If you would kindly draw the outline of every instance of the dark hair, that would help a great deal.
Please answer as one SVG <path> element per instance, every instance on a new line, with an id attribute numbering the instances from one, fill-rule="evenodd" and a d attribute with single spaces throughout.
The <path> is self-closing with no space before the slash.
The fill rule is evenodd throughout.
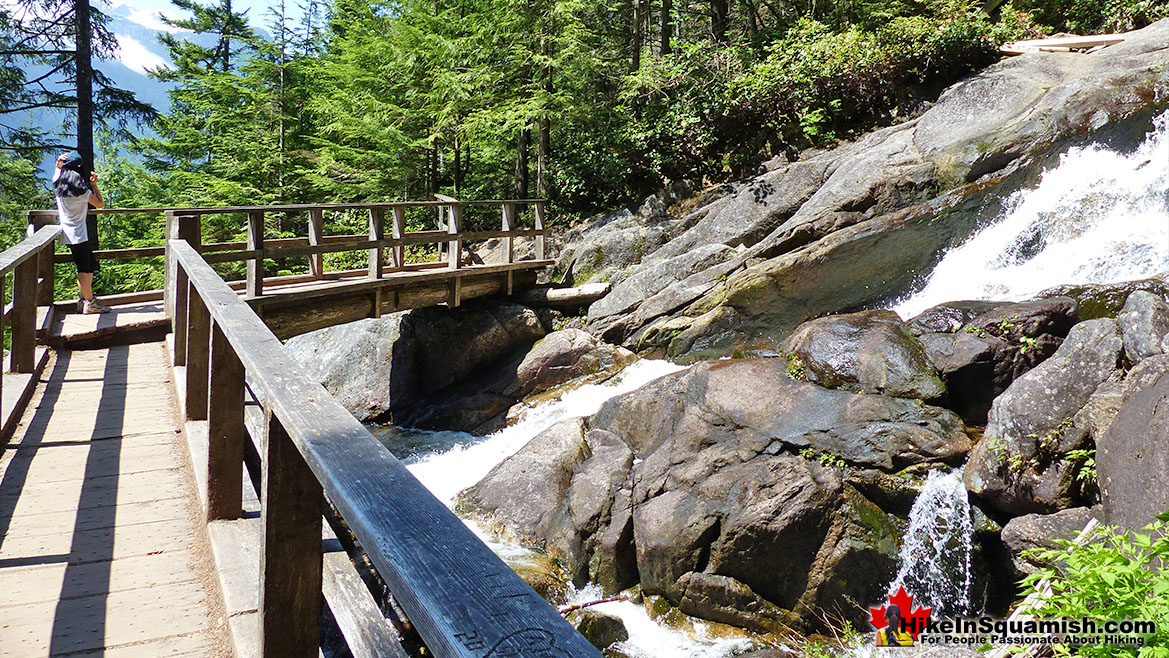
<path id="1" fill-rule="evenodd" d="M 57 197 L 74 197 L 83 195 L 91 190 L 88 182 L 82 173 L 78 169 L 71 167 L 62 167 L 58 177 L 53 183 L 54 195 Z"/>
<path id="2" fill-rule="evenodd" d="M 888 625 L 895 631 L 899 630 L 898 626 L 901 618 L 901 612 L 898 606 L 894 605 L 890 605 L 885 608 L 884 616 Z"/>

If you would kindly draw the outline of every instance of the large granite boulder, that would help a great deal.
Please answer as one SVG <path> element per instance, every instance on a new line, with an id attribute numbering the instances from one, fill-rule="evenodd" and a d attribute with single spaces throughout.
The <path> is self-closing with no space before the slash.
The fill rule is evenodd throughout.
<path id="1" fill-rule="evenodd" d="M 1001 540 L 1009 552 L 1011 561 L 1017 576 L 1021 577 L 1034 573 L 1042 566 L 1046 566 L 1037 557 L 1024 553 L 1038 549 L 1055 549 L 1059 547 L 1058 540 L 1073 540 L 1091 519 L 1099 516 L 1099 508 L 1076 507 L 1049 514 L 1029 514 L 1013 518 L 1001 529 Z"/>
<path id="2" fill-rule="evenodd" d="M 801 365 L 807 380 L 827 387 L 874 392 L 892 396 L 931 400 L 939 398 L 945 393 L 945 388 L 934 366 L 921 343 L 893 311 L 874 310 L 821 318 L 807 322 L 796 329 L 782 349 Z"/>
<path id="3" fill-rule="evenodd" d="M 660 200 L 655 196 L 649 196 L 638 206 L 626 207 L 589 218 L 565 232 L 556 236 L 560 249 L 554 271 L 564 282 L 576 285 L 592 280 L 606 281 L 626 268 L 636 264 L 668 240 L 671 228 L 676 221 L 668 216 Z"/>
<path id="4" fill-rule="evenodd" d="M 789 377 L 783 358 L 705 362 L 609 401 L 589 419 L 563 422 L 546 431 L 460 496 L 457 509 L 481 519 L 500 532 L 542 547 L 565 562 L 577 580 L 591 579 L 613 592 L 639 583 L 647 594 L 659 594 L 688 614 L 760 630 L 814 621 L 806 612 L 813 607 L 854 617 L 845 600 L 875 600 L 896 563 L 899 523 L 846 481 L 843 469 L 850 464 L 892 474 L 912 465 L 942 462 L 960 463 L 970 446 L 961 422 L 953 413 L 914 401 L 828 389 Z"/>
<path id="5" fill-rule="evenodd" d="M 1082 464 L 1067 456 L 1073 451 L 1090 449 L 1093 438 L 1083 412 L 1102 385 L 1116 383 L 1122 377 L 1123 345 L 1117 321 L 1102 318 L 1077 324 L 1054 355 L 1015 381 L 993 402 L 984 436 L 971 453 L 964 477 L 967 488 L 1000 510 L 1009 514 L 1046 513 L 1073 506 L 1080 502 L 1082 494 L 1079 475 Z"/>
<path id="6" fill-rule="evenodd" d="M 1041 298 L 1061 296 L 1070 297 L 1076 301 L 1080 317 L 1085 320 L 1103 317 L 1117 317 L 1130 295 L 1137 290 L 1147 291 L 1169 299 L 1169 282 L 1163 275 L 1147 279 L 1109 284 L 1072 284 L 1055 287 L 1042 292 L 1037 296 Z"/>
<path id="7" fill-rule="evenodd" d="M 1135 364 L 1150 356 L 1162 354 L 1162 342 L 1169 333 L 1169 304 L 1163 296 L 1139 289 L 1130 295 L 1117 319 L 1120 325 L 1124 341 L 1125 351 L 1129 361 Z"/>
<path id="8" fill-rule="evenodd" d="M 1078 320 L 1076 303 L 1072 299 L 1059 297 L 1020 303 L 1002 303 L 958 302 L 932 308 L 910 321 L 910 326 L 925 331 L 919 336 L 930 359 L 936 366 L 947 389 L 945 406 L 959 413 L 968 424 L 985 425 L 992 401 L 1017 378 L 1053 354 Z"/>
<path id="9" fill-rule="evenodd" d="M 1136 530 L 1151 522 L 1154 516 L 1169 511 L 1169 488 L 1162 485 L 1169 465 L 1169 377 L 1162 374 L 1153 383 L 1136 391 L 1126 400 L 1105 434 L 1098 439 L 1096 461 L 1105 522 Z"/>
<path id="10" fill-rule="evenodd" d="M 362 421 L 404 413 L 426 398 L 469 379 L 523 353 L 545 333 L 537 315 L 531 309 L 513 304 L 475 300 L 458 308 L 430 307 L 332 327 L 297 336 L 286 342 L 284 349 Z"/>

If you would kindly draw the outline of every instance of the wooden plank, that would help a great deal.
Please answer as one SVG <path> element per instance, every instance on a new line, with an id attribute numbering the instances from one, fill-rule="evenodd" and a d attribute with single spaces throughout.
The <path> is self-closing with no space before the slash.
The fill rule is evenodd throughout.
<path id="1" fill-rule="evenodd" d="M 175 276 L 175 294 L 172 315 L 172 329 L 174 337 L 173 344 L 173 364 L 185 367 L 187 360 L 187 340 L 188 330 L 187 311 L 189 303 L 190 286 L 185 269 L 177 266 Z"/>
<path id="2" fill-rule="evenodd" d="M 249 385 L 258 392 L 327 495 L 336 506 L 434 655 L 440 657 L 481 657 L 483 650 L 516 651 L 516 642 L 539 637 L 569 656 L 600 657 L 599 653 L 418 481 L 342 406 L 288 357 L 279 341 L 205 262 L 187 245 L 172 242 L 172 248 L 234 347 L 249 374 Z M 280 519 L 268 506 L 275 502 L 270 481 L 265 487 L 265 516 Z M 269 586 L 269 569 L 265 566 L 264 586 Z"/>
<path id="3" fill-rule="evenodd" d="M 52 248 L 46 247 L 39 252 L 37 260 L 38 266 L 37 306 L 51 306 L 55 297 L 55 272 Z"/>
<path id="4" fill-rule="evenodd" d="M 391 238 L 397 241 L 402 239 L 406 235 L 405 224 L 405 208 L 396 207 L 392 209 L 393 215 Z M 391 247 L 393 253 L 394 263 L 394 267 L 401 268 L 405 267 L 404 250 L 404 246 L 400 243 L 395 246 Z"/>
<path id="5" fill-rule="evenodd" d="M 211 363 L 208 414 L 209 445 L 208 454 L 208 479 L 206 515 L 208 521 L 239 518 L 242 511 L 242 495 L 240 471 L 243 464 L 245 440 L 244 427 L 244 370 L 232 347 L 218 325 L 213 325 L 211 341 Z"/>
<path id="6" fill-rule="evenodd" d="M 502 231 L 509 232 L 515 229 L 515 204 L 505 203 L 502 207 Z M 505 263 L 514 263 L 514 238 L 509 236 L 504 239 L 504 243 Z"/>
<path id="7" fill-rule="evenodd" d="M 247 249 L 252 252 L 259 250 L 261 254 L 250 256 L 247 262 L 245 295 L 249 297 L 257 297 L 262 294 L 264 273 L 263 268 L 264 230 L 264 213 L 260 211 L 248 212 Z"/>
<path id="8" fill-rule="evenodd" d="M 13 277 L 13 311 L 11 319 L 10 354 L 10 371 L 20 373 L 31 373 L 34 367 L 36 335 L 36 259 L 29 259 L 16 266 Z"/>
<path id="9" fill-rule="evenodd" d="M 191 281 L 190 291 L 188 295 L 188 304 L 186 376 L 186 411 L 188 420 L 207 420 L 208 399 L 209 363 L 208 357 L 211 319 L 205 302 L 195 290 L 194 281 Z"/>
<path id="10" fill-rule="evenodd" d="M 288 658 L 316 658 L 318 652 L 322 571 L 321 532 L 322 487 L 277 416 L 269 411 L 263 465 L 261 508 L 262 535 L 260 596 L 261 656 Z"/>
<path id="11" fill-rule="evenodd" d="M 104 593 L 125 592 L 167 584 L 192 582 L 198 578 L 189 568 L 195 557 L 189 549 L 178 551 L 163 551 L 106 562 L 79 564 L 69 570 L 71 594 L 75 596 L 94 596 Z M 4 598 L 0 602 L 0 615 L 6 615 L 7 609 L 57 600 L 61 591 L 67 564 L 59 562 L 6 569 L 0 573 L 0 582 L 4 583 Z"/>
<path id="12" fill-rule="evenodd" d="M 448 250 L 449 264 L 450 269 L 455 270 L 459 269 L 462 265 L 462 241 L 457 237 L 461 231 L 462 221 L 462 206 L 458 204 L 452 204 L 449 209 L 449 218 L 448 233 L 453 237 L 449 242 Z M 454 294 L 456 307 L 458 304 L 457 289 Z"/>
<path id="13" fill-rule="evenodd" d="M 534 228 L 538 233 L 535 238 L 535 252 L 534 256 L 536 260 L 544 260 L 546 256 L 545 234 L 544 236 L 547 204 L 546 201 L 541 200 L 534 203 Z"/>
<path id="14" fill-rule="evenodd" d="M 308 238 L 308 246 L 318 246 L 321 244 L 323 235 L 323 210 L 319 208 L 310 209 L 309 215 Z M 316 278 L 322 277 L 324 271 L 324 265 L 323 254 L 314 254 L 310 256 L 310 272 Z M 395 213 L 402 212 L 395 208 Z"/>
<path id="15" fill-rule="evenodd" d="M 1069 51 L 1073 49 L 1087 49 L 1102 46 L 1108 46 L 1123 42 L 1126 37 L 1122 34 L 1105 34 L 1101 35 L 1057 37 L 1053 38 L 1017 41 L 1004 44 L 1000 47 L 1000 51 L 1009 54 L 1020 54 L 1050 49 L 1061 49 L 1054 52 Z"/>
<path id="16" fill-rule="evenodd" d="M 369 241 L 376 242 L 384 239 L 384 209 L 372 207 L 369 211 Z M 384 256 L 383 247 L 375 247 L 368 250 L 368 262 L 369 278 L 374 279 L 381 279 L 383 275 L 383 260 Z"/>
<path id="17" fill-rule="evenodd" d="M 151 257 L 161 257 L 165 256 L 165 247 L 149 247 L 116 249 L 98 250 L 93 253 L 100 260 L 126 260 Z M 54 263 L 68 263 L 72 262 L 72 256 L 66 252 L 59 254 L 54 254 Z"/>
<path id="18" fill-rule="evenodd" d="M 176 290 L 175 286 L 176 278 L 176 265 L 168 247 L 170 239 L 184 240 L 198 252 L 201 244 L 201 219 L 197 216 L 168 212 L 166 216 L 166 232 L 168 243 L 163 247 L 167 248 L 166 259 L 166 276 L 163 296 L 164 300 L 164 307 L 168 316 L 173 316 L 174 310 Z"/>

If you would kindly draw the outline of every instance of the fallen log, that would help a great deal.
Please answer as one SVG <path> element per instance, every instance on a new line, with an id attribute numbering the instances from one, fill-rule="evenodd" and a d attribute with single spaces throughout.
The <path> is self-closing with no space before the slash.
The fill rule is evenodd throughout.
<path id="1" fill-rule="evenodd" d="M 1000 48 L 1001 52 L 1010 55 L 1018 55 L 1033 52 L 1070 52 L 1076 50 L 1087 50 L 1116 44 L 1125 40 L 1124 34 L 1105 34 L 1103 35 L 1060 37 L 1046 39 L 1026 40 L 1003 44 Z"/>
<path id="2" fill-rule="evenodd" d="M 525 291 L 516 297 L 517 301 L 523 305 L 557 308 L 579 307 L 589 304 L 606 295 L 611 290 L 611 283 L 592 283 L 570 288 L 532 288 Z"/>

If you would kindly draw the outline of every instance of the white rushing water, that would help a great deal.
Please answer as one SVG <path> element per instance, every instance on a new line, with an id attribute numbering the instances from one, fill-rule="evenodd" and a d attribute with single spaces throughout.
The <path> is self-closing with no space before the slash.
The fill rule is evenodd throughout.
<path id="1" fill-rule="evenodd" d="M 971 561 L 973 527 L 967 493 L 962 480 L 962 470 L 947 474 L 935 470 L 929 474 L 922 490 L 913 504 L 899 559 L 899 570 L 889 587 L 889 592 L 896 592 L 901 585 L 914 596 L 914 605 L 929 606 L 939 615 L 969 614 L 972 579 Z"/>
<path id="2" fill-rule="evenodd" d="M 1061 156 L 1058 165 L 1043 173 L 1036 188 L 1018 191 L 1008 199 L 1002 216 L 944 255 L 922 289 L 901 302 L 894 309 L 906 319 L 942 302 L 971 299 L 1022 301 L 1050 287 L 1067 284 L 1112 283 L 1149 277 L 1169 270 L 1169 113 L 1155 120 L 1155 127 L 1138 149 L 1125 155 L 1097 145 L 1074 148 Z"/>
<path id="3" fill-rule="evenodd" d="M 495 466 L 516 452 L 541 431 L 562 419 L 592 415 L 609 399 L 634 390 L 655 379 L 684 368 L 666 361 L 641 360 L 628 367 L 610 381 L 575 388 L 556 400 L 525 408 L 516 423 L 487 437 L 477 437 L 463 432 L 408 432 L 404 434 L 419 445 L 404 460 L 409 471 L 441 500 L 451 505 L 460 491 L 475 484 Z M 729 639 L 713 637 L 705 625 L 698 623 L 689 631 L 660 625 L 651 619 L 643 606 L 625 601 L 617 601 L 596 606 L 598 610 L 620 617 L 631 635 L 619 648 L 633 658 L 723 658 L 750 648 L 750 642 L 741 638 Z M 485 533 L 474 522 L 465 521 L 470 528 L 499 555 L 506 558 L 527 552 L 526 548 L 499 542 Z M 582 603 L 603 598 L 598 587 L 588 586 L 572 593 L 570 604 Z"/>

